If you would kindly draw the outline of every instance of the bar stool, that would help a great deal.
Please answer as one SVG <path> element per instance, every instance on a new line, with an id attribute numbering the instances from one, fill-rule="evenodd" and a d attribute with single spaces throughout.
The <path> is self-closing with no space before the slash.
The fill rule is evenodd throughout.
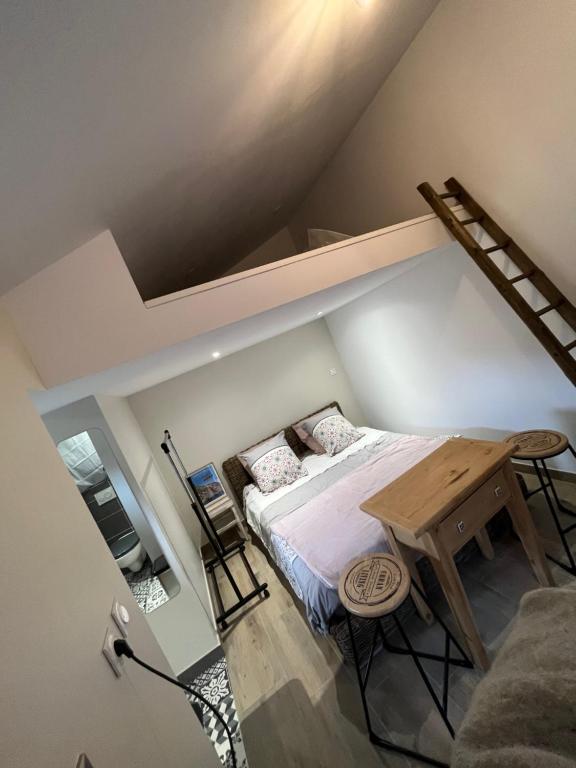
<path id="1" fill-rule="evenodd" d="M 345 609 L 356 672 L 366 723 L 370 741 L 377 746 L 432 765 L 447 768 L 447 764 L 421 753 L 400 746 L 377 735 L 372 728 L 366 691 L 375 651 L 380 642 L 386 651 L 411 657 L 430 695 L 452 738 L 454 738 L 454 730 L 448 718 L 449 665 L 470 668 L 474 666 L 456 639 L 430 605 L 416 583 L 411 579 L 406 565 L 398 558 L 386 553 L 374 553 L 353 560 L 346 567 L 339 580 L 338 590 L 340 599 Z M 415 650 L 396 612 L 399 607 L 410 597 L 411 585 L 416 590 L 444 632 L 444 656 Z M 367 662 L 364 673 L 355 641 L 350 618 L 351 614 L 359 618 L 376 621 Z M 438 697 L 421 663 L 421 658 L 443 663 L 443 679 L 442 702 Z M 380 619 L 387 615 L 391 616 L 403 642 L 403 647 L 394 646 L 386 637 Z M 453 658 L 450 653 L 452 643 L 462 658 Z"/>
<path id="2" fill-rule="evenodd" d="M 559 498 L 545 460 L 557 456 L 568 450 L 576 460 L 576 451 L 570 443 L 568 437 L 562 433 L 551 430 L 532 430 L 515 433 L 506 438 L 505 442 L 518 444 L 518 449 L 512 456 L 518 459 L 532 462 L 540 484 L 538 488 L 528 492 L 526 498 L 540 492 L 544 494 L 547 503 L 569 564 L 569 566 L 547 554 L 548 559 L 557 564 L 572 575 L 576 576 L 576 561 L 566 537 L 569 532 L 576 528 L 576 523 L 567 526 L 563 526 L 558 516 L 558 511 L 576 519 L 576 513 L 565 506 Z M 554 500 L 554 504 L 549 492 L 550 491 Z"/>

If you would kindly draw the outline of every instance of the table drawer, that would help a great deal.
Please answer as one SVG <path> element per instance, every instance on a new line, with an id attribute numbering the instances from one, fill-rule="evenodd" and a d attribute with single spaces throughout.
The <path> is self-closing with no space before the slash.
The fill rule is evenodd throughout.
<path id="1" fill-rule="evenodd" d="M 505 505 L 511 495 L 503 470 L 499 470 L 487 480 L 484 484 L 462 503 L 438 525 L 438 534 L 451 553 L 458 550 L 483 527 L 490 518 Z"/>

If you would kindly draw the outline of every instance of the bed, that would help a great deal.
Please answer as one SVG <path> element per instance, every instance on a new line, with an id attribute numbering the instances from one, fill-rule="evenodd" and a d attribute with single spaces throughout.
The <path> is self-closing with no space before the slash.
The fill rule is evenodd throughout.
<path id="1" fill-rule="evenodd" d="M 290 425 L 284 428 L 287 442 L 308 471 L 306 476 L 269 494 L 262 494 L 236 456 L 223 462 L 223 471 L 237 499 L 242 506 L 248 523 L 303 605 L 310 625 L 317 632 L 325 634 L 342 615 L 337 593 L 338 576 L 350 559 L 372 551 L 385 551 L 389 548 L 380 522 L 359 510 L 359 503 L 405 472 L 442 444 L 446 437 L 425 438 L 361 427 L 362 438 L 334 456 L 316 455 L 302 442 Z M 342 413 L 339 404 L 334 402 L 324 407 L 336 407 Z"/>

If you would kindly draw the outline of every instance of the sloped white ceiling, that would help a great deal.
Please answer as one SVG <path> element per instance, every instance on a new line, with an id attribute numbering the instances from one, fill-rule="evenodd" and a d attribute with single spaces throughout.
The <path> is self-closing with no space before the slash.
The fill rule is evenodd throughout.
<path id="1" fill-rule="evenodd" d="M 0 162 L 0 293 L 107 229 L 111 229 L 144 299 L 163 294 L 224 271 L 282 226 L 436 5 L 437 0 L 373 0 L 367 8 L 352 0 L 98 0 L 6 1 L 0 12 L 0 102 L 2 106 Z"/>

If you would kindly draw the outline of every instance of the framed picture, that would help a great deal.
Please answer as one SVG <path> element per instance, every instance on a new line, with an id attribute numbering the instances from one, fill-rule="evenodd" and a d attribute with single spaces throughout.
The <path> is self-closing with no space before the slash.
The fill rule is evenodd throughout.
<path id="1" fill-rule="evenodd" d="M 216 501 L 226 495 L 225 489 L 214 465 L 210 463 L 192 472 L 186 478 L 198 496 L 204 506 L 208 507 Z"/>

